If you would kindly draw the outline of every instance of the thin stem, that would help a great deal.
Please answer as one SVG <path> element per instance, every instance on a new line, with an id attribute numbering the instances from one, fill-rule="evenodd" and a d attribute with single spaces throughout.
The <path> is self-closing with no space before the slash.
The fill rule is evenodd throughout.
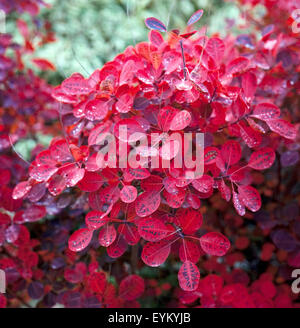
<path id="1" fill-rule="evenodd" d="M 183 63 L 184 79 L 185 80 L 187 79 L 186 68 L 185 56 L 184 55 L 183 44 L 182 40 L 180 40 L 180 44 L 182 56 Z"/>

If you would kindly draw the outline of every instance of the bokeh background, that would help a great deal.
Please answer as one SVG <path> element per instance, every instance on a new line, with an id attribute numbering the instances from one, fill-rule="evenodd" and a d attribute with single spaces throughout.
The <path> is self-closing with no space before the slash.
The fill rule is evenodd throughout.
<path id="1" fill-rule="evenodd" d="M 230 28 L 231 33 L 237 33 L 243 25 L 239 9 L 234 2 L 221 0 L 87 0 L 45 0 L 50 7 L 44 7 L 35 19 L 36 26 L 47 19 L 51 24 L 57 40 L 37 49 L 34 56 L 48 59 L 55 64 L 57 71 L 50 73 L 42 73 L 50 83 L 55 85 L 61 82 L 63 78 L 75 72 L 79 72 L 86 76 L 122 51 L 128 46 L 147 39 L 148 30 L 143 23 L 146 17 L 154 16 L 167 24 L 169 29 L 178 28 L 183 29 L 192 13 L 199 9 L 203 8 L 205 12 L 200 23 L 207 26 L 207 34 L 211 35 L 217 33 L 224 36 Z M 19 14 L 14 13 L 7 16 L 7 32 L 13 34 L 16 41 L 21 41 L 21 36 L 16 29 L 15 20 Z M 22 17 L 28 24 L 32 24 L 29 14 L 23 13 Z"/>

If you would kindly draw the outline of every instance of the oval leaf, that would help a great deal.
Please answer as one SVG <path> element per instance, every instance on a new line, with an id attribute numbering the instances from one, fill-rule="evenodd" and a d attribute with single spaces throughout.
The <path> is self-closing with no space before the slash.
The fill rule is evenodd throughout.
<path id="1" fill-rule="evenodd" d="M 270 103 L 261 103 L 257 105 L 256 106 L 251 116 L 255 117 L 259 119 L 267 121 L 279 118 L 280 114 L 280 109 L 276 106 Z"/>
<path id="2" fill-rule="evenodd" d="M 159 20 L 153 17 L 150 17 L 145 20 L 145 24 L 149 29 L 156 30 L 162 32 L 166 32 L 167 30 L 166 26 Z"/>
<path id="3" fill-rule="evenodd" d="M 189 19 L 187 23 L 188 26 L 193 24 L 200 20 L 200 18 L 201 18 L 203 14 L 203 10 L 201 9 L 199 10 L 192 14 L 192 15 Z"/>
<path id="4" fill-rule="evenodd" d="M 153 242 L 161 240 L 165 238 L 168 232 L 167 228 L 166 227 L 163 222 L 162 223 L 159 219 L 153 218 L 144 218 L 146 219 L 139 220 L 137 226 L 138 224 L 138 231 L 141 237 L 148 241 L 152 241 Z"/>
<path id="5" fill-rule="evenodd" d="M 200 244 L 205 253 L 216 256 L 222 256 L 226 254 L 230 247 L 230 243 L 228 239 L 225 236 L 218 232 L 211 232 L 204 235 L 200 238 Z"/>
<path id="6" fill-rule="evenodd" d="M 170 253 L 171 248 L 169 242 L 163 240 L 155 243 L 151 242 L 150 242 L 145 245 L 144 245 L 142 253 L 142 259 L 145 264 L 152 267 L 157 267 L 164 263 L 168 257 Z"/>
<path id="7" fill-rule="evenodd" d="M 135 204 L 136 214 L 141 217 L 145 217 L 150 215 L 156 211 L 160 205 L 161 197 L 160 198 L 160 193 L 156 191 L 146 191 L 138 197 Z"/>
<path id="8" fill-rule="evenodd" d="M 179 284 L 182 289 L 186 291 L 192 291 L 196 290 L 199 284 L 200 276 L 200 274 L 198 269 L 196 265 L 190 261 L 185 261 L 182 265 L 178 273 L 178 278 Z"/>
<path id="9" fill-rule="evenodd" d="M 238 189 L 238 191 L 242 201 L 245 205 L 250 211 L 255 212 L 259 210 L 261 206 L 261 199 L 260 195 L 256 189 L 254 187 L 250 186 L 239 186 Z"/>
<path id="10" fill-rule="evenodd" d="M 71 235 L 69 239 L 68 244 L 70 250 L 75 252 L 79 252 L 86 248 L 89 244 L 91 240 L 93 235 L 93 231 L 88 229 L 89 228 L 83 228 L 76 231 Z"/>
<path id="11" fill-rule="evenodd" d="M 275 120 L 268 120 L 267 123 L 269 127 L 272 131 L 277 133 L 282 136 L 288 139 L 294 140 L 295 139 L 297 135 L 297 131 L 295 127 L 290 123 L 282 119 L 277 119 Z"/>
<path id="12" fill-rule="evenodd" d="M 117 235 L 116 231 L 113 225 L 106 225 L 99 233 L 99 235 L 98 239 L 101 246 L 107 247 L 111 245 L 115 240 Z"/>
<path id="13" fill-rule="evenodd" d="M 262 170 L 270 168 L 273 164 L 275 160 L 276 155 L 273 149 L 269 147 L 265 147 L 265 148 L 258 150 L 251 154 L 248 164 L 248 166 L 254 169 L 258 170 Z"/>

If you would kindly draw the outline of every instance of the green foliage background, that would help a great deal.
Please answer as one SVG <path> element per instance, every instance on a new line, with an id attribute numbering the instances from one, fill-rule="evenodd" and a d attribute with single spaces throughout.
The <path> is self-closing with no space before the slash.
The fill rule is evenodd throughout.
<path id="1" fill-rule="evenodd" d="M 163 21 L 169 29 L 178 28 L 184 28 L 188 19 L 192 13 L 199 9 L 204 9 L 204 14 L 200 22 L 195 26 L 207 25 L 209 35 L 215 33 L 226 34 L 226 19 L 237 19 L 239 12 L 238 8 L 231 2 L 226 2 L 222 0 L 45 0 L 52 8 L 43 8 L 39 17 L 43 20 L 48 19 L 52 24 L 57 38 L 56 42 L 47 45 L 37 51 L 35 55 L 48 59 L 56 65 L 58 72 L 48 74 L 47 78 L 54 84 L 58 84 L 61 80 L 75 72 L 79 72 L 86 76 L 109 60 L 113 59 L 115 55 L 121 52 L 128 46 L 147 39 L 148 30 L 144 24 L 145 18 L 153 16 Z"/>
<path id="2" fill-rule="evenodd" d="M 149 29 L 145 27 L 144 20 L 148 17 L 154 16 L 164 22 L 169 29 L 179 28 L 183 31 L 189 18 L 197 9 L 204 9 L 204 14 L 200 21 L 195 25 L 196 29 L 206 24 L 208 36 L 217 33 L 224 36 L 228 31 L 228 19 L 235 20 L 233 33 L 238 31 L 237 27 L 239 23 L 239 10 L 233 2 L 221 0 L 44 0 L 51 8 L 42 8 L 40 14 L 34 19 L 41 22 L 49 21 L 55 33 L 56 41 L 37 48 L 33 54 L 26 55 L 23 59 L 27 67 L 31 67 L 36 73 L 44 78 L 53 85 L 59 85 L 61 81 L 76 71 L 87 77 L 97 68 L 101 68 L 104 63 L 111 60 L 128 46 L 148 39 Z M 16 42 L 24 42 L 16 27 L 16 21 L 20 15 L 16 13 L 11 13 L 6 20 L 6 30 L 13 35 Z M 50 60 L 58 70 L 54 72 L 49 71 L 43 72 L 36 68 L 31 62 L 32 57 L 40 57 Z M 25 158 L 29 159 L 31 151 L 37 143 L 32 140 L 23 140 L 15 145 L 16 150 Z M 33 25 L 29 14 L 24 13 L 20 18 L 24 19 L 28 24 Z M 50 136 L 44 140 L 37 141 L 47 146 L 52 136 Z"/>

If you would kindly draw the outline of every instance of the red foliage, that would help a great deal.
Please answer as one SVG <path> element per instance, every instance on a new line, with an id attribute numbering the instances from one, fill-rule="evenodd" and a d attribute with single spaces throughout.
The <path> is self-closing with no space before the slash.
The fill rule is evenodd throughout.
<path id="1" fill-rule="evenodd" d="M 27 121 L 34 112 L 41 132 L 57 134 L 57 122 L 46 129 L 47 120 L 56 118 L 51 110 L 44 110 L 46 104 L 53 109 L 49 94 L 52 88 L 29 71 L 30 87 L 25 82 L 27 75 L 16 78 L 15 63 L 3 55 L 5 74 L 4 106 L 13 112 L 2 114 L 1 148 L 9 154 L 0 156 L 3 165 L 1 194 L 0 243 L 7 255 L 0 261 L 0 268 L 11 274 L 9 280 L 13 292 L 22 291 L 23 279 L 32 280 L 26 288 L 30 299 L 42 299 L 40 306 L 50 306 L 60 303 L 67 307 L 139 307 L 138 298 L 173 292 L 168 281 L 145 279 L 134 273 L 143 270 L 143 263 L 151 267 L 161 266 L 166 260 L 183 262 L 178 267 L 178 281 L 181 289 L 176 289 L 169 306 L 223 307 L 297 307 L 287 284 L 291 268 L 299 266 L 299 219 L 298 202 L 292 202 L 288 192 L 294 181 L 287 186 L 281 181 L 281 167 L 292 167 L 297 161 L 293 160 L 299 149 L 299 124 L 293 125 L 290 121 L 299 121 L 296 96 L 299 85 L 300 44 L 298 39 L 289 29 L 284 14 L 291 1 L 280 2 L 282 16 L 274 15 L 274 8 L 266 1 L 267 14 L 258 27 L 262 36 L 249 35 L 229 36 L 223 39 L 218 36 L 207 37 L 202 31 L 192 31 L 192 26 L 201 18 L 203 11 L 199 10 L 191 17 L 183 34 L 176 30 L 168 32 L 164 24 L 151 16 L 145 22 L 150 29 L 149 40 L 129 48 L 87 78 L 76 72 L 52 90 L 52 96 L 59 104 L 59 118 L 64 133 L 53 139 L 48 149 L 34 152 L 27 179 L 24 163 L 9 151 L 10 144 L 27 135 L 36 133 L 35 125 Z M 180 147 L 170 141 L 167 147 L 163 136 L 157 139 L 158 148 L 137 145 L 137 132 L 146 134 L 170 131 L 204 133 L 204 174 L 199 178 L 187 178 L 188 167 L 175 168 L 174 158 Z M 134 147 L 139 157 L 134 168 L 111 167 L 100 147 L 106 134 L 116 137 L 116 162 L 129 157 Z M 171 160 L 171 167 L 154 169 L 144 165 L 149 155 L 158 160 Z M 19 28 L 28 46 L 15 51 L 21 67 L 21 55 L 30 48 L 26 26 L 20 20 Z M 118 257 L 122 268 L 111 271 L 116 283 L 111 282 L 106 271 Z M 37 57 L 33 62 L 42 69 L 56 69 L 51 63 Z M 47 214 L 56 215 L 54 220 L 38 227 L 36 222 Z M 264 272 L 255 269 L 276 256 L 276 265 L 270 264 Z M 33 223 L 37 239 L 31 239 L 29 231 L 22 223 Z M 2 42 L 7 48 L 11 45 L 9 36 L 2 36 Z M 128 134 L 124 137 L 118 129 L 126 124 Z M 25 99 L 29 99 L 30 113 L 26 113 Z M 264 169 L 271 177 L 269 182 L 261 173 Z M 277 169 L 277 185 L 271 181 Z M 17 88 L 10 86 L 21 83 L 27 87 Z M 254 5 L 259 1 L 241 1 Z M 269 27 L 272 20 L 279 25 Z M 39 257 L 44 265 L 40 268 L 38 263 Z M 131 261 L 131 269 L 127 267 L 126 261 Z M 127 249 L 132 249 L 129 260 Z M 6 302 L 0 298 L 0 306 Z"/>

